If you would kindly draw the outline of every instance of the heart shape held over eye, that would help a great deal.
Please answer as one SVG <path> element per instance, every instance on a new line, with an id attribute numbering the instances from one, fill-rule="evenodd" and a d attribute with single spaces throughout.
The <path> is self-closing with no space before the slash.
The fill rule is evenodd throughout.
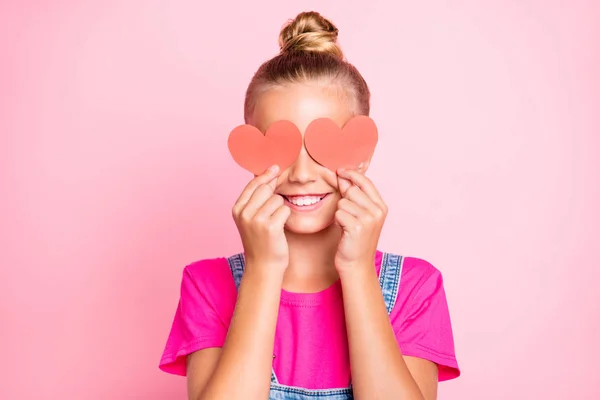
<path id="1" fill-rule="evenodd" d="M 280 120 L 270 125 L 265 134 L 255 127 L 250 125 L 241 125 L 232 130 L 228 139 L 228 148 L 235 162 L 243 168 L 256 175 L 260 175 L 268 168 L 273 165 L 278 165 L 281 171 L 285 170 L 295 162 L 302 148 L 302 136 L 296 125 L 289 121 L 285 120 Z"/>
<path id="2" fill-rule="evenodd" d="M 341 129 L 333 120 L 326 118 L 317 119 L 310 123 L 305 132 L 304 142 L 308 152 L 315 161 L 331 170 L 335 171 L 340 168 L 356 168 L 361 163 L 368 161 L 374 152 L 378 139 L 378 130 L 373 120 L 367 116 L 356 116 L 348 121 Z"/>

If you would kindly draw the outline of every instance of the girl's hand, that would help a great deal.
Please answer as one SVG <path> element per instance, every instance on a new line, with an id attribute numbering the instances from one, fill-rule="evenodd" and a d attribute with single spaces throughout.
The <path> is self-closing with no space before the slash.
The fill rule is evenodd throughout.
<path id="1" fill-rule="evenodd" d="M 264 173 L 251 180 L 239 197 L 233 208 L 232 213 L 242 241 L 247 265 L 279 271 L 283 271 L 287 268 L 289 261 L 289 251 L 287 242 L 284 232 L 284 226 L 291 212 L 289 208 L 285 206 L 283 198 L 273 192 L 276 186 L 278 167 L 274 165 Z"/>
<path id="2" fill-rule="evenodd" d="M 360 172 L 353 170 L 339 170 L 338 175 L 338 187 L 342 198 L 338 204 L 338 209 L 335 215 L 335 221 L 344 229 L 335 259 L 335 266 L 339 273 L 355 269 L 359 266 L 372 266 L 377 248 L 379 239 L 388 210 L 372 182 Z"/>

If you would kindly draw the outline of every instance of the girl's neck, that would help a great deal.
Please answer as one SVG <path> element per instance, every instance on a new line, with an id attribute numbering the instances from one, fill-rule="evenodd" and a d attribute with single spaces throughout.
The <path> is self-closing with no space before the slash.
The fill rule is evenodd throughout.
<path id="1" fill-rule="evenodd" d="M 335 268 L 334 261 L 342 231 L 339 226 L 332 224 L 327 228 L 320 232 L 313 234 L 298 234 L 286 231 L 287 242 L 288 241 L 290 261 L 284 279 L 284 289 L 294 292 L 314 292 L 322 290 L 334 283 L 339 277 Z"/>

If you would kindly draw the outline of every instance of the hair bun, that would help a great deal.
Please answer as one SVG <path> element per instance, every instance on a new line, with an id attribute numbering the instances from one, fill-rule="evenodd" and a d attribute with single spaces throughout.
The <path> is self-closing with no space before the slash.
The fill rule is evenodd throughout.
<path id="1" fill-rule="evenodd" d="M 338 30 L 330 21 L 316 12 L 302 12 L 284 26 L 281 31 L 279 37 L 279 46 L 282 53 L 298 51 L 327 53 L 338 58 L 343 59 L 343 53 L 337 42 Z"/>

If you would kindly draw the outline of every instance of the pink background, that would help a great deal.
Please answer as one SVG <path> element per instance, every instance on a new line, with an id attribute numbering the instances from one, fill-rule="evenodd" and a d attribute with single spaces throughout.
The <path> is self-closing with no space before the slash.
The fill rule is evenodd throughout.
<path id="1" fill-rule="evenodd" d="M 159 372 L 157 366 L 176 306 L 182 267 L 198 258 L 225 255 L 241 249 L 229 209 L 249 176 L 232 162 L 225 143 L 229 129 L 242 121 L 243 92 L 258 64 L 277 52 L 277 33 L 286 19 L 305 9 L 317 9 L 339 25 L 343 49 L 365 76 L 373 92 L 373 117 L 380 125 L 381 139 L 370 174 L 391 207 L 380 247 L 428 259 L 444 273 L 462 377 L 441 385 L 440 398 L 453 400 L 508 399 L 598 399 L 599 317 L 600 129 L 600 3 L 593 1 L 439 1 L 435 2 L 357 1 L 280 1 L 228 2 L 115 0 L 34 2 L 17 0 L 0 4 L 0 179 L 1 185 L 0 318 L 0 399 L 184 399 L 185 380 Z"/>

